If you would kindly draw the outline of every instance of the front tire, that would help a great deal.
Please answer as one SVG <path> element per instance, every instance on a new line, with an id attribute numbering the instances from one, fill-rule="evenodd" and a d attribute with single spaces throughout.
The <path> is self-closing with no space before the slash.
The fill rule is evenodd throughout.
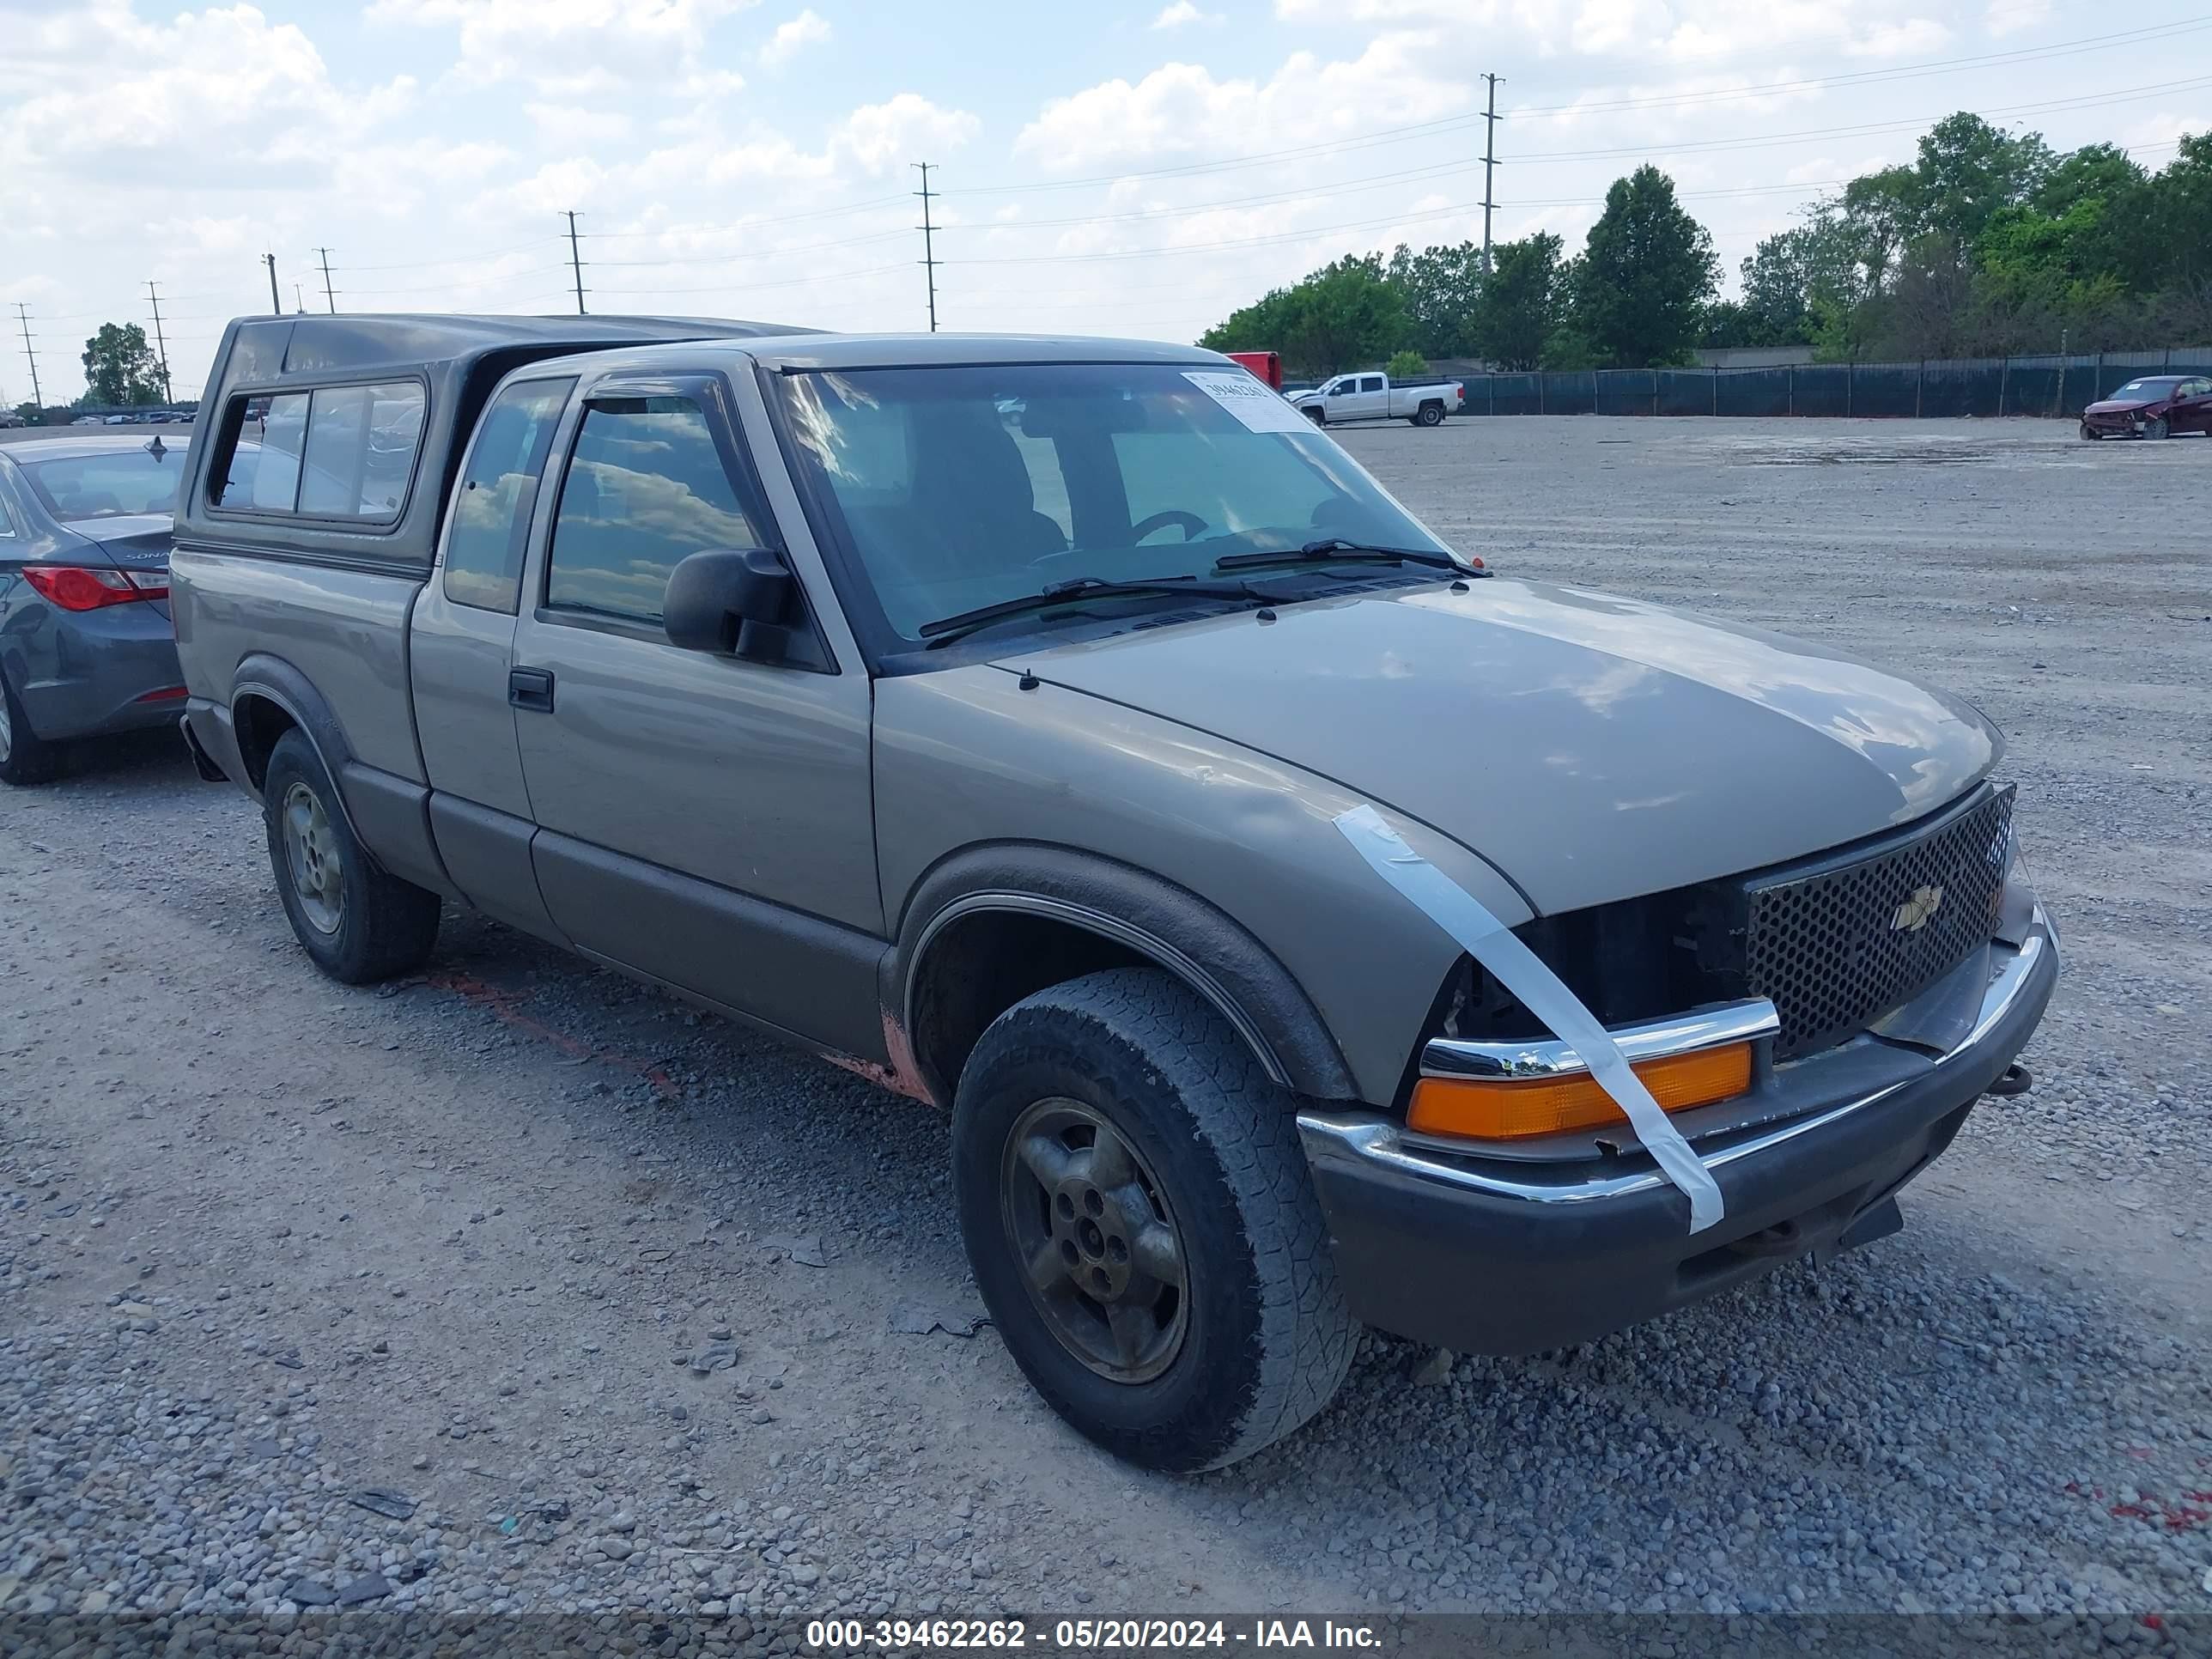
<path id="1" fill-rule="evenodd" d="M 2170 433 L 2169 423 L 2165 417 L 2158 417 L 2147 422 L 2142 428 L 2142 436 L 2148 440 L 2163 440 L 2168 437 Z"/>
<path id="2" fill-rule="evenodd" d="M 2099 441 L 2102 434 L 2085 420 L 2080 426 L 2080 438 L 2085 441 Z"/>
<path id="3" fill-rule="evenodd" d="M 420 967 L 434 945 L 440 919 L 439 897 L 378 867 L 355 836 L 332 781 L 312 744 L 296 729 L 283 732 L 272 750 L 263 783 L 265 826 L 272 870 L 285 912 L 302 947 L 325 975 L 345 984 L 366 984 L 390 978 Z"/>
<path id="4" fill-rule="evenodd" d="M 1307 408 L 1304 411 L 1310 421 L 1316 426 L 1324 426 L 1328 422 L 1325 408 L 1316 405 Z"/>
<path id="5" fill-rule="evenodd" d="M 61 773 L 64 752 L 62 745 L 40 738 L 33 729 L 17 698 L 0 672 L 0 782 L 19 787 L 33 786 L 51 781 Z"/>
<path id="6" fill-rule="evenodd" d="M 1248 1048 L 1207 1004 L 1160 970 L 1127 968 L 1091 975 L 1041 991 L 1003 1014 L 983 1035 L 961 1074 L 953 1120 L 953 1179 L 964 1240 L 982 1297 L 1012 1357 L 1044 1400 L 1075 1429 L 1113 1454 L 1149 1468 L 1182 1472 L 1218 1468 L 1252 1455 L 1304 1424 L 1330 1401 L 1350 1366 L 1358 1330 L 1339 1295 L 1323 1221 L 1296 1133 L 1294 1099 L 1269 1080 Z"/>

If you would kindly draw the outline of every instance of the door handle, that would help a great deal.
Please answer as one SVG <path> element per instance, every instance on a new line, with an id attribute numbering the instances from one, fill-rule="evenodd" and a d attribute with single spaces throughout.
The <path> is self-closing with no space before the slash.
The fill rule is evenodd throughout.
<path id="1" fill-rule="evenodd" d="M 511 669 L 508 678 L 508 699 L 511 705 L 518 708 L 550 712 L 554 708 L 554 675 L 550 671 L 519 667 Z"/>

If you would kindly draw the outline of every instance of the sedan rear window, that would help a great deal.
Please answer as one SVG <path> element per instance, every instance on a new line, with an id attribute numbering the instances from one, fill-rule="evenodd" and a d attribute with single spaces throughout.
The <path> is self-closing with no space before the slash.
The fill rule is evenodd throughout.
<path id="1" fill-rule="evenodd" d="M 28 463 L 23 468 L 41 502 L 57 520 L 65 522 L 137 514 L 172 514 L 176 508 L 179 483 L 187 467 L 187 447 L 164 443 L 156 454 L 151 446 L 90 455 Z"/>

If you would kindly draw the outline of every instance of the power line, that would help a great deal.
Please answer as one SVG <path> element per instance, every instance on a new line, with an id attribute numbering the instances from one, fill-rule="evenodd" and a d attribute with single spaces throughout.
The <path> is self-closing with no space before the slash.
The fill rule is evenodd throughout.
<path id="1" fill-rule="evenodd" d="M 1520 108 L 1508 112 L 1510 118 L 1570 116 L 1594 112 L 1701 106 L 1712 102 L 1735 101 L 1792 91 L 1855 88 L 1872 83 L 2000 67 L 2150 41 L 2212 28 L 2212 21 L 2154 26 L 2074 41 L 1879 70 L 1845 72 L 1836 75 L 1650 99 L 1633 98 L 1604 101 Z"/>
<path id="2" fill-rule="evenodd" d="M 752 249 L 730 254 L 679 256 L 655 259 L 595 260 L 595 266 L 605 268 L 656 268 L 679 265 L 729 264 L 748 259 L 777 257 L 785 254 L 805 252 L 899 240 L 908 233 L 903 228 L 865 235 L 777 248 Z M 943 192 L 932 192 L 933 198 Z"/>
<path id="3" fill-rule="evenodd" d="M 1510 110 L 1499 119 L 1563 116 L 1630 107 L 1644 110 L 1700 106 L 1713 103 L 1765 97 L 1778 91 L 1863 86 L 1884 81 L 1990 67 L 2129 45 L 2212 28 L 2212 21 L 2191 21 L 2136 30 L 1970 58 L 1931 61 L 1893 68 L 1665 98 L 1617 100 L 1615 105 L 1567 105 Z M 1434 135 L 1485 119 L 1485 112 L 1475 110 L 1415 123 L 1382 128 L 1342 140 L 1316 142 L 1253 155 L 1226 162 L 1194 162 L 1037 183 L 971 185 L 939 193 L 949 197 L 1076 189 L 1132 181 L 1237 171 L 1326 154 L 1344 153 Z"/>
<path id="4" fill-rule="evenodd" d="M 326 301 L 330 313 L 335 314 L 334 291 L 331 287 L 331 276 L 328 257 L 331 249 L 319 246 L 313 251 L 319 256 L 325 288 Z"/>
<path id="5" fill-rule="evenodd" d="M 795 213 L 750 218 L 723 224 L 676 226 L 586 234 L 590 239 L 607 240 L 678 235 L 704 234 L 738 230 L 750 230 L 773 225 L 802 222 L 899 205 L 907 197 L 886 196 Z"/>
<path id="6" fill-rule="evenodd" d="M 584 294 L 580 278 L 580 261 L 576 221 L 578 216 L 574 210 L 568 210 L 566 214 L 571 255 L 570 264 L 578 316 L 585 315 Z"/>
<path id="7" fill-rule="evenodd" d="M 431 260 L 332 267 L 337 270 L 356 272 L 423 269 L 453 264 L 472 264 L 542 246 L 546 238 L 539 237 L 503 247 Z"/>
<path id="8" fill-rule="evenodd" d="M 923 221 L 920 227 L 925 237 L 925 258 L 922 263 L 926 269 L 927 283 L 929 331 L 933 334 L 937 330 L 935 270 L 938 264 L 933 256 L 933 229 L 931 220 L 930 206 L 932 197 L 929 183 L 930 163 L 913 163 L 921 172 L 921 187 L 918 193 L 922 204 Z"/>
<path id="9" fill-rule="evenodd" d="M 33 389 L 33 404 L 40 411 L 41 421 L 45 406 L 38 380 L 37 358 L 28 326 L 27 307 L 21 302 L 16 303 L 24 343 L 24 349 L 28 365 Z"/>
<path id="10" fill-rule="evenodd" d="M 1121 214 L 1081 215 L 1044 220 L 1013 221 L 983 227 L 993 233 L 1164 220 L 1223 210 L 1354 194 L 1373 185 L 1404 181 L 1429 180 L 1472 173 L 1485 161 L 1449 161 L 1347 179 L 1321 188 L 1305 187 Z M 1926 128 L 1936 117 L 1881 122 L 1857 126 L 1802 131 L 1741 139 L 1724 139 L 1577 151 L 1540 151 L 1516 156 L 1516 164 L 1550 164 L 1568 161 L 1764 149 L 1805 140 L 1867 136 Z M 2010 115 L 2088 106 L 2212 82 L 2207 76 L 2201 81 L 2163 84 L 1982 112 L 1986 115 Z M 2135 147 L 2145 152 L 2166 147 L 2154 145 Z M 1486 182 L 1485 201 L 1492 195 Z"/>
<path id="11" fill-rule="evenodd" d="M 1492 270 L 1492 215 L 1495 206 L 1492 180 L 1495 163 L 1496 105 L 1496 87 L 1501 76 L 1486 72 L 1482 77 L 1489 86 L 1486 114 L 1486 143 L 1484 157 L 1484 222 L 1482 270 L 1485 277 L 1488 278 Z"/>
<path id="12" fill-rule="evenodd" d="M 156 283 L 150 278 L 147 283 L 148 293 L 152 309 L 152 319 L 155 331 L 159 367 L 162 380 L 165 402 L 174 402 L 174 398 L 167 359 Z"/>

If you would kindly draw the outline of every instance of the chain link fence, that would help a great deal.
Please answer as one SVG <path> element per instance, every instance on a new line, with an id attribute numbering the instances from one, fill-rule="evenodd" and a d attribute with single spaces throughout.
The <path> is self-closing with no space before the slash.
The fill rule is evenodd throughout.
<path id="1" fill-rule="evenodd" d="M 1908 362 L 1810 364 L 1774 368 L 1633 369 L 1476 374 L 1463 377 L 1465 415 L 1632 415 L 1928 418 L 2017 416 L 2077 418 L 2082 409 L 2142 374 L 2212 374 L 2212 346 L 2128 352 Z"/>

